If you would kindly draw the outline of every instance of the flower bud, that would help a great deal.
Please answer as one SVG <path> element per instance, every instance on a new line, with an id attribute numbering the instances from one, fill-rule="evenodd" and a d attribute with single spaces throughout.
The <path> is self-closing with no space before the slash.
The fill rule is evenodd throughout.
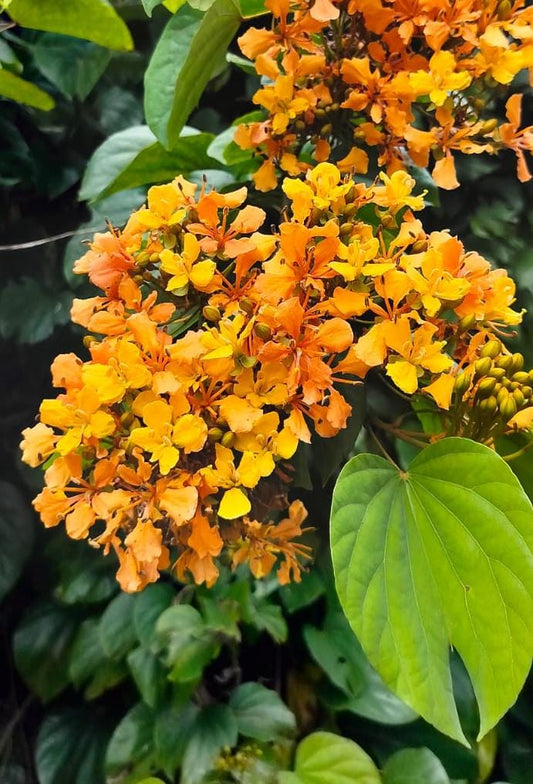
<path id="1" fill-rule="evenodd" d="M 508 396 L 508 397 L 500 406 L 500 411 L 502 418 L 505 422 L 512 418 L 516 414 L 517 410 L 517 404 L 512 396 Z"/>
<path id="2" fill-rule="evenodd" d="M 272 336 L 272 332 L 269 326 L 263 322 L 259 322 L 254 325 L 254 332 L 256 336 L 265 341 L 270 340 Z"/>
<path id="3" fill-rule="evenodd" d="M 504 368 L 493 367 L 489 372 L 488 375 L 497 379 L 500 381 L 503 381 L 506 372 Z"/>
<path id="4" fill-rule="evenodd" d="M 221 315 L 219 309 L 213 306 L 207 305 L 202 310 L 203 317 L 208 321 L 216 323 L 221 320 Z"/>
<path id="5" fill-rule="evenodd" d="M 225 447 L 230 448 L 233 446 L 235 439 L 235 435 L 232 431 L 227 431 L 222 437 L 220 443 Z"/>
<path id="6" fill-rule="evenodd" d="M 428 242 L 425 240 L 418 240 L 411 246 L 411 250 L 415 253 L 420 253 L 426 251 L 428 247 Z"/>
<path id="7" fill-rule="evenodd" d="M 208 430 L 208 436 L 209 440 L 213 442 L 217 442 L 221 440 L 224 436 L 224 432 L 221 428 L 217 427 L 213 427 Z"/>
<path id="8" fill-rule="evenodd" d="M 496 378 L 487 377 L 483 378 L 479 384 L 477 391 L 477 397 L 482 398 L 487 397 L 491 395 L 493 391 L 496 384 Z"/>
<path id="9" fill-rule="evenodd" d="M 521 389 L 522 393 L 527 401 L 530 399 L 533 393 L 533 389 L 528 385 L 526 386 L 522 386 Z"/>
<path id="10" fill-rule="evenodd" d="M 467 331 L 474 327 L 476 320 L 475 314 L 471 314 L 464 317 L 459 321 L 459 327 L 462 332 Z"/>
<path id="11" fill-rule="evenodd" d="M 480 401 L 479 408 L 480 413 L 485 416 L 492 415 L 496 412 L 498 408 L 498 404 L 496 399 L 493 395 L 488 398 L 486 398 Z"/>
<path id="12" fill-rule="evenodd" d="M 470 375 L 464 372 L 457 376 L 454 387 L 454 392 L 459 395 L 462 396 L 469 387 L 471 382 Z"/>
<path id="13" fill-rule="evenodd" d="M 527 372 L 523 371 L 519 370 L 521 371 L 516 372 L 512 375 L 512 379 L 514 382 L 518 382 L 520 384 L 524 384 L 528 383 L 529 379 L 529 375 Z"/>
<path id="14" fill-rule="evenodd" d="M 524 358 L 522 354 L 517 352 L 512 355 L 512 369 L 515 373 L 523 370 L 524 363 Z"/>
<path id="15" fill-rule="evenodd" d="M 494 358 L 501 353 L 502 345 L 499 340 L 489 340 L 482 349 L 480 353 L 480 357 L 487 357 Z"/>
<path id="16" fill-rule="evenodd" d="M 244 298 L 239 301 L 239 308 L 249 315 L 252 315 L 254 311 L 254 304 L 252 300 L 248 298 Z"/>
<path id="17" fill-rule="evenodd" d="M 479 359 L 474 363 L 474 368 L 477 376 L 484 376 L 488 374 L 491 370 L 492 366 L 492 362 L 490 357 L 486 356 Z"/>
<path id="18" fill-rule="evenodd" d="M 508 371 L 513 362 L 512 355 L 501 355 L 497 360 L 496 365 L 501 368 L 503 368 Z"/>
<path id="19" fill-rule="evenodd" d="M 518 408 L 520 408 L 524 405 L 525 401 L 525 397 L 523 393 L 520 389 L 516 389 L 512 392 L 512 396 L 516 403 Z"/>

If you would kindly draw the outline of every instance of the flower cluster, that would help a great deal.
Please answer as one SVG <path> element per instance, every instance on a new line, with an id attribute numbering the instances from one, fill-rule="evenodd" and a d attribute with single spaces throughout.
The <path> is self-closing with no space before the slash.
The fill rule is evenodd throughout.
<path id="1" fill-rule="evenodd" d="M 329 438 L 345 427 L 352 410 L 342 391 L 375 368 L 382 369 L 398 389 L 409 395 L 421 390 L 445 410 L 452 406 L 458 381 L 495 340 L 493 333 L 521 321 L 513 309 L 514 285 L 503 270 L 492 270 L 489 263 L 444 231 L 427 235 L 412 211 L 423 208 L 423 196 L 411 193 L 415 182 L 401 170 L 368 186 L 343 176 L 334 164 L 321 163 L 302 180 L 286 178 L 282 187 L 292 205 L 273 234 L 259 232 L 266 216 L 260 208 L 246 204 L 246 188 L 223 194 L 178 179 L 149 189 L 147 205 L 133 214 L 122 232 L 99 234 L 74 268 L 102 290 L 102 295 L 73 302 L 72 319 L 93 333 L 84 340 L 91 357 L 84 362 L 73 354 L 59 355 L 52 365 L 53 384 L 65 392 L 41 404 L 39 424 L 24 431 L 24 460 L 34 466 L 44 463 L 46 486 L 34 503 L 46 527 L 64 521 L 68 535 L 117 552 L 120 563 L 118 578 L 125 591 L 137 591 L 170 566 L 181 579 L 190 572 L 196 581 L 212 584 L 218 577 L 217 556 L 225 556 L 234 566 L 247 561 L 255 577 L 268 574 L 277 563 L 279 581 L 299 580 L 301 560 L 309 557 L 308 547 L 297 542 L 307 513 L 300 501 L 288 502 L 291 466 L 299 442 L 309 442 L 313 433 Z"/>
<path id="2" fill-rule="evenodd" d="M 425 168 L 433 159 L 433 178 L 441 188 L 457 188 L 454 153 L 494 153 L 505 147 L 516 153 L 520 181 L 531 179 L 523 152 L 533 150 L 533 127 L 521 128 L 521 94 L 514 94 L 507 100 L 507 122 L 500 123 L 494 115 L 494 95 L 503 94 L 519 72 L 533 67 L 533 8 L 521 0 L 460 0 L 414 0 L 407 2 L 379 0 L 265 0 L 274 17 L 271 30 L 250 28 L 239 40 L 242 52 L 254 61 L 255 70 L 265 81 L 252 100 L 267 112 L 266 120 L 239 125 L 234 139 L 243 149 L 253 149 L 263 163 L 253 177 L 258 190 L 269 190 L 276 187 L 279 170 L 294 176 L 310 167 L 314 161 L 334 160 L 342 172 L 367 173 L 370 156 L 390 174 L 411 162 Z"/>

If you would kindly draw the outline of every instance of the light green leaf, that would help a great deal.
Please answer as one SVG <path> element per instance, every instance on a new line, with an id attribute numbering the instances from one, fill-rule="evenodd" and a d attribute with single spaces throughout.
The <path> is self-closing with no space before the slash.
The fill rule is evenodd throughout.
<path id="1" fill-rule="evenodd" d="M 241 735 L 265 742 L 274 741 L 281 737 L 291 735 L 296 730 L 296 724 L 294 716 L 275 691 L 269 689 L 258 683 L 249 682 L 242 684 L 235 689 L 231 695 L 229 703 L 235 715 L 239 731 Z"/>
<path id="2" fill-rule="evenodd" d="M 480 738 L 488 732 L 516 699 L 530 667 L 533 645 L 533 507 L 507 464 L 491 449 L 466 439 L 452 438 L 441 440 L 424 449 L 411 463 L 408 474 L 397 470 L 383 458 L 373 455 L 357 455 L 343 468 L 335 487 L 331 519 L 331 542 L 336 584 L 341 604 L 371 663 L 398 695 L 439 730 L 466 744 L 453 697 L 449 657 L 451 645 L 459 652 L 471 679 L 480 711 Z"/>
<path id="3" fill-rule="evenodd" d="M 238 732 L 236 719 L 231 709 L 227 705 L 213 704 L 202 709 L 190 730 L 191 734 L 183 759 L 181 771 L 181 784 L 198 784 L 203 780 L 205 775 L 211 768 L 216 758 L 224 746 L 232 747 L 237 744 Z"/>
<path id="4" fill-rule="evenodd" d="M 35 524 L 31 506 L 16 486 L 4 481 L 0 481 L 0 600 L 4 597 L 16 582 L 31 551 L 34 537 Z"/>
<path id="5" fill-rule="evenodd" d="M 43 33 L 31 48 L 36 66 L 65 96 L 72 98 L 77 97 L 83 100 L 87 97 L 107 66 L 111 56 L 110 50 L 90 42 L 62 35 L 50 33 Z"/>
<path id="6" fill-rule="evenodd" d="M 240 7 L 243 18 L 252 18 L 270 13 L 269 9 L 266 8 L 264 0 L 240 0 Z"/>
<path id="7" fill-rule="evenodd" d="M 175 13 L 187 0 L 141 0 L 144 9 L 147 15 L 151 17 L 154 9 L 161 4 L 165 6 L 171 13 Z"/>
<path id="8" fill-rule="evenodd" d="M 46 111 L 51 110 L 55 105 L 55 101 L 50 95 L 40 88 L 8 70 L 0 67 L 0 97 L 7 98 L 16 102 Z"/>
<path id="9" fill-rule="evenodd" d="M 136 642 L 136 636 L 133 621 L 133 608 L 135 601 L 135 597 L 125 593 L 120 593 L 107 606 L 99 622 L 100 643 L 106 656 L 113 659 L 123 658 Z"/>
<path id="10" fill-rule="evenodd" d="M 426 748 L 403 749 L 389 758 L 382 772 L 383 784 L 450 784 L 450 780 L 443 765 L 433 752 Z"/>
<path id="11" fill-rule="evenodd" d="M 361 747 L 351 740 L 328 732 L 315 732 L 308 736 L 299 744 L 296 753 L 294 778 L 287 778 L 285 773 L 281 781 L 287 784 L 333 784 L 382 784 L 379 772 L 371 759 Z"/>
<path id="12" fill-rule="evenodd" d="M 81 200 L 96 201 L 119 191 L 173 179 L 177 175 L 198 169 L 217 168 L 216 163 L 207 154 L 207 147 L 213 138 L 211 134 L 199 132 L 191 128 L 185 128 L 173 151 L 168 153 L 157 141 L 148 126 L 134 126 L 111 136 L 95 151 L 87 166 L 79 194 Z"/>
<path id="13" fill-rule="evenodd" d="M 14 72 L 20 73 L 22 70 L 22 65 L 19 60 L 12 47 L 2 38 L 0 38 L 0 63 L 5 67 Z"/>
<path id="14" fill-rule="evenodd" d="M 8 9 L 9 16 L 22 27 L 67 35 L 88 40 L 111 49 L 120 50 L 132 50 L 133 41 L 126 25 L 107 0 L 37 0 L 12 0 Z"/>
<path id="15" fill-rule="evenodd" d="M 169 21 L 157 45 L 145 74 L 145 113 L 148 124 L 162 145 L 169 150 L 179 145 L 180 132 L 199 99 L 205 87 L 216 70 L 239 26 L 241 18 L 239 8 L 233 0 L 216 0 L 205 14 L 185 4 Z"/>

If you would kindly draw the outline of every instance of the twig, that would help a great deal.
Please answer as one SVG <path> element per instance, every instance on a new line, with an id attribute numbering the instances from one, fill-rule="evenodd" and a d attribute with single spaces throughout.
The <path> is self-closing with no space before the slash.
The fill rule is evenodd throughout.
<path id="1" fill-rule="evenodd" d="M 89 233 L 102 229 L 102 225 L 99 226 L 91 227 L 64 232 L 46 238 L 42 238 L 37 240 L 20 243 L 4 245 L 0 245 L 0 252 L 5 251 L 12 251 L 25 250 L 55 242 L 60 240 L 78 235 Z"/>

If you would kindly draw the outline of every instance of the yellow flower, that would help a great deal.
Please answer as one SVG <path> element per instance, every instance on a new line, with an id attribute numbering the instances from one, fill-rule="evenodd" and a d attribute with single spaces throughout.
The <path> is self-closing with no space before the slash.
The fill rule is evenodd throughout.
<path id="1" fill-rule="evenodd" d="M 453 54 L 448 51 L 441 50 L 433 55 L 429 62 L 430 72 L 420 70 L 411 74 L 409 78 L 410 84 L 417 95 L 429 95 L 430 100 L 437 106 L 442 106 L 446 100 L 450 91 L 467 89 L 473 78 L 465 71 L 456 72 L 457 63 Z"/>
<path id="2" fill-rule="evenodd" d="M 163 250 L 160 254 L 161 264 L 161 269 L 172 276 L 166 285 L 166 290 L 172 292 L 185 290 L 190 283 L 196 288 L 200 290 L 207 288 L 212 281 L 216 270 L 216 263 L 209 259 L 197 261 L 201 250 L 199 241 L 192 233 L 186 233 L 184 240 L 184 246 L 181 254 L 175 253 L 167 249 Z"/>
<path id="3" fill-rule="evenodd" d="M 412 191 L 416 183 L 414 179 L 404 171 L 400 170 L 393 173 L 390 177 L 383 172 L 380 172 L 380 178 L 384 184 L 383 186 L 376 185 L 369 189 L 369 195 L 374 203 L 389 210 L 392 214 L 396 214 L 397 212 L 405 207 L 409 207 L 414 210 L 421 210 L 424 206 L 423 194 L 416 196 L 411 196 Z"/>

